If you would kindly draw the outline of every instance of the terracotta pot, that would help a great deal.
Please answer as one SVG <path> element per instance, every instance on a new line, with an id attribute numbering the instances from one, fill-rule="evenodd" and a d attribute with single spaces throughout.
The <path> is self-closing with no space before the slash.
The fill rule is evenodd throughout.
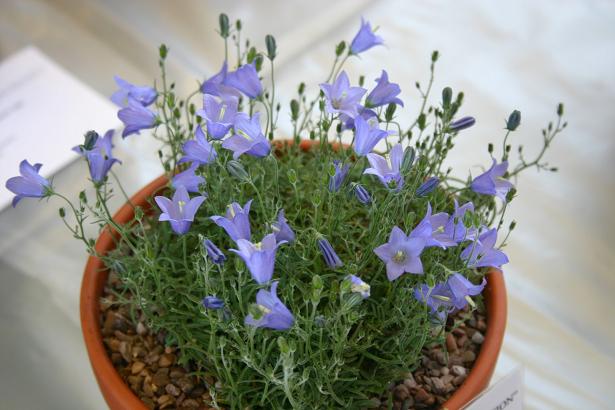
<path id="1" fill-rule="evenodd" d="M 99 300 L 102 295 L 108 275 L 102 260 L 90 255 L 85 268 L 80 297 L 80 313 L 82 329 L 88 353 L 94 373 L 106 402 L 112 410 L 146 410 L 147 408 L 124 382 L 114 367 L 105 349 L 101 332 Z M 466 380 L 442 407 L 449 410 L 459 409 L 473 399 L 488 385 L 494 370 L 501 346 L 506 323 L 507 310 L 505 286 L 501 270 L 492 269 L 487 276 L 487 285 L 484 292 L 487 310 L 487 332 L 476 361 Z M 146 186 L 131 198 L 131 202 L 147 211 L 149 206 L 148 199 L 167 186 L 168 178 L 161 176 Z M 99 254 L 105 254 L 115 247 L 114 233 L 109 229 L 104 229 L 94 246 Z M 133 208 L 127 203 L 113 216 L 117 224 L 126 224 L 134 218 Z M 313 145 L 313 141 L 301 141 L 301 148 L 306 151 Z"/>

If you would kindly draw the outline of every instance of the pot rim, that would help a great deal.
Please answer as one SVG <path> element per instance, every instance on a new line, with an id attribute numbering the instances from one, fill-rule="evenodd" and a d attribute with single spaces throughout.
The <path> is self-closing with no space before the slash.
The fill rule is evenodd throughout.
<path id="1" fill-rule="evenodd" d="M 107 280 L 108 273 L 101 259 L 90 254 L 86 264 L 82 281 L 80 299 L 80 316 L 83 335 L 92 368 L 104 398 L 111 409 L 116 410 L 124 409 L 139 410 L 147 410 L 146 406 L 122 379 L 113 365 L 104 345 L 100 323 L 100 307 L 99 300 Z M 487 387 L 494 371 L 503 340 L 507 315 L 507 300 L 504 279 L 501 271 L 492 267 L 487 275 L 487 284 L 483 294 L 486 306 L 487 328 L 484 341 L 469 375 L 462 384 L 444 404 L 442 408 L 448 410 L 459 409 L 468 403 Z M 151 205 L 148 201 L 154 194 L 167 186 L 168 178 L 163 175 L 151 182 L 135 194 L 131 199 L 131 203 L 146 209 Z M 111 228 L 105 227 L 96 242 L 95 249 L 98 254 L 105 254 L 114 248 L 117 235 Z M 113 218 L 119 225 L 134 219 L 134 209 L 130 203 L 125 203 L 115 214 Z M 303 140 L 300 145 L 303 150 L 307 150 L 316 142 Z M 279 142 L 275 145 L 287 143 L 293 142 Z"/>

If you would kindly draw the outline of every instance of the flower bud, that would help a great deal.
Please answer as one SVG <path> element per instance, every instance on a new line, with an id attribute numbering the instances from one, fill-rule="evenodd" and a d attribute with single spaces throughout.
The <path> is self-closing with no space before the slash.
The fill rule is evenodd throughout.
<path id="1" fill-rule="evenodd" d="M 165 44 L 161 44 L 159 47 L 159 55 L 162 60 L 163 60 L 167 57 L 168 53 L 168 49 L 166 45 Z"/>
<path id="2" fill-rule="evenodd" d="M 456 121 L 450 123 L 448 128 L 449 132 L 457 132 L 470 127 L 474 125 L 476 121 L 474 117 L 467 116 L 460 119 Z"/>
<path id="3" fill-rule="evenodd" d="M 436 62 L 438 60 L 439 56 L 439 52 L 436 50 L 435 49 L 432 53 L 431 57 L 431 61 L 434 62 Z"/>
<path id="4" fill-rule="evenodd" d="M 397 104 L 393 103 L 392 103 L 388 105 L 385 112 L 385 120 L 388 122 L 392 121 L 393 118 L 396 110 Z"/>
<path id="5" fill-rule="evenodd" d="M 214 296 L 206 296 L 201 302 L 203 306 L 207 309 L 218 310 L 223 308 L 224 306 L 224 302 L 220 299 Z"/>
<path id="6" fill-rule="evenodd" d="M 247 63 L 250 64 L 253 62 L 257 55 L 257 52 L 255 47 L 251 47 L 248 51 L 246 58 Z"/>
<path id="7" fill-rule="evenodd" d="M 221 264 L 226 261 L 226 257 L 216 245 L 209 239 L 205 239 L 203 242 L 204 247 L 210 260 L 215 264 Z"/>
<path id="8" fill-rule="evenodd" d="M 356 197 L 358 201 L 365 205 L 367 205 L 372 202 L 371 201 L 371 197 L 369 193 L 366 189 L 366 188 L 359 184 L 354 185 L 354 192 Z"/>
<path id="9" fill-rule="evenodd" d="M 229 160 L 226 167 L 228 172 L 237 179 L 246 181 L 250 179 L 249 175 L 246 171 L 242 164 L 238 161 L 234 160 Z"/>
<path id="10" fill-rule="evenodd" d="M 337 268 L 343 266 L 343 263 L 329 242 L 326 238 L 318 239 L 318 244 L 319 248 L 328 267 L 333 268 Z"/>
<path id="11" fill-rule="evenodd" d="M 275 38 L 271 35 L 270 34 L 266 35 L 265 40 L 268 56 L 269 59 L 272 60 L 276 57 L 277 47 Z"/>
<path id="12" fill-rule="evenodd" d="M 65 210 L 62 206 L 60 209 L 59 207 L 59 215 L 61 218 L 65 218 L 66 215 Z"/>
<path id="13" fill-rule="evenodd" d="M 219 16 L 219 28 L 221 37 L 226 39 L 229 35 L 229 19 L 227 15 L 223 13 L 222 12 Z"/>
<path id="14" fill-rule="evenodd" d="M 424 196 L 431 192 L 436 188 L 440 181 L 437 177 L 430 177 L 427 181 L 420 186 L 416 191 L 416 196 L 420 197 Z"/>
<path id="15" fill-rule="evenodd" d="M 516 110 L 514 110 L 509 116 L 508 121 L 507 119 L 506 129 L 510 131 L 515 131 L 518 127 L 520 125 L 521 115 L 520 111 Z"/>
<path id="16" fill-rule="evenodd" d="M 85 134 L 84 139 L 83 149 L 86 151 L 89 151 L 93 149 L 99 137 L 98 133 L 92 130 L 90 130 Z"/>
<path id="17" fill-rule="evenodd" d="M 564 111 L 564 107 L 563 103 L 559 103 L 557 107 L 557 115 L 561 117 L 562 116 L 563 116 Z"/>
<path id="18" fill-rule="evenodd" d="M 453 90 L 449 87 L 445 87 L 442 92 L 442 103 L 443 107 L 445 110 L 449 108 L 452 100 L 452 96 Z"/>
<path id="19" fill-rule="evenodd" d="M 290 101 L 291 117 L 293 121 L 297 121 L 299 116 L 299 102 L 296 100 L 294 99 Z"/>
<path id="20" fill-rule="evenodd" d="M 341 56 L 344 51 L 346 47 L 346 45 L 345 41 L 341 41 L 336 47 L 335 52 L 336 56 Z"/>
<path id="21" fill-rule="evenodd" d="M 294 169 L 290 169 L 287 173 L 289 181 L 292 185 L 295 185 L 297 181 L 297 175 L 295 170 Z"/>
<path id="22" fill-rule="evenodd" d="M 405 148 L 401 166 L 401 170 L 403 174 L 407 174 L 410 170 L 415 160 L 416 152 L 414 148 L 409 146 Z"/>
<path id="23" fill-rule="evenodd" d="M 277 343 L 281 353 L 283 354 L 287 354 L 290 352 L 290 348 L 286 340 L 283 336 L 279 336 L 277 340 Z"/>

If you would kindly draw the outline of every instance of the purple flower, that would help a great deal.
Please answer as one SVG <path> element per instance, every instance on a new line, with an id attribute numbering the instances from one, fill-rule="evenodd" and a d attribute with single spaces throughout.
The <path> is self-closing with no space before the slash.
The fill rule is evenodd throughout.
<path id="1" fill-rule="evenodd" d="M 206 94 L 217 96 L 224 98 L 229 96 L 240 97 L 240 93 L 235 89 L 224 84 L 225 78 L 226 80 L 228 70 L 226 61 L 224 61 L 220 71 L 208 79 L 203 83 L 201 87 L 201 93 Z"/>
<path id="2" fill-rule="evenodd" d="M 286 217 L 283 209 L 278 212 L 277 221 L 271 224 L 272 229 L 275 236 L 277 242 L 285 241 L 289 243 L 294 241 L 295 237 L 295 234 L 291 227 L 288 225 Z"/>
<path id="3" fill-rule="evenodd" d="M 378 116 L 376 112 L 370 109 L 368 109 L 360 105 L 357 106 L 358 116 L 369 122 L 369 120 L 373 118 L 377 118 Z M 353 118 L 343 113 L 339 115 L 339 119 L 342 124 L 342 130 L 353 129 L 355 128 L 354 119 L 356 116 Z"/>
<path id="4" fill-rule="evenodd" d="M 254 63 L 250 64 L 244 64 L 235 71 L 228 73 L 224 81 L 225 85 L 232 87 L 240 91 L 250 98 L 254 99 L 260 95 L 263 91 L 262 85 L 255 67 Z"/>
<path id="5" fill-rule="evenodd" d="M 410 234 L 411 237 L 423 237 L 426 241 L 426 247 L 435 246 L 445 248 L 455 246 L 460 242 L 465 240 L 472 239 L 473 232 L 466 229 L 463 223 L 463 216 L 468 210 L 473 211 L 473 205 L 470 201 L 459 208 L 455 199 L 455 213 L 450 216 L 444 212 L 433 215 L 431 205 L 429 204 L 424 218 Z"/>
<path id="6" fill-rule="evenodd" d="M 486 284 L 486 280 L 483 278 L 481 285 L 475 285 L 459 273 L 455 273 L 449 277 L 446 283 L 450 291 L 451 297 L 451 302 L 456 310 L 464 309 L 468 303 L 474 304 L 473 303 L 469 296 L 476 296 L 482 292 Z"/>
<path id="7" fill-rule="evenodd" d="M 418 189 L 417 187 L 416 194 L 419 198 L 420 197 L 424 196 L 431 192 L 436 188 L 440 181 L 439 178 L 435 177 L 429 177 Z"/>
<path id="8" fill-rule="evenodd" d="M 392 103 L 403 106 L 403 102 L 397 97 L 401 91 L 399 85 L 395 83 L 390 83 L 388 80 L 388 73 L 383 69 L 380 78 L 376 79 L 377 85 L 369 94 L 366 99 L 365 107 L 372 108 L 390 104 Z"/>
<path id="9" fill-rule="evenodd" d="M 430 308 L 432 313 L 442 322 L 443 322 L 447 314 L 451 312 L 454 308 L 452 301 L 452 295 L 450 289 L 446 283 L 438 283 L 432 288 L 425 284 L 420 285 L 414 289 L 414 296 L 417 300 L 426 304 Z"/>
<path id="10" fill-rule="evenodd" d="M 157 93 L 154 88 L 147 86 L 136 86 L 124 80 L 116 75 L 114 79 L 119 89 L 111 97 L 111 101 L 120 107 L 124 107 L 128 105 L 130 99 L 132 99 L 144 106 L 148 106 L 154 102 L 157 97 Z"/>
<path id="11" fill-rule="evenodd" d="M 391 281 L 395 280 L 404 273 L 423 274 L 423 268 L 420 256 L 425 246 L 425 239 L 420 237 L 415 237 L 407 236 L 399 227 L 394 226 L 390 234 L 388 243 L 382 245 L 374 249 L 374 253 L 386 264 L 387 278 Z"/>
<path id="12" fill-rule="evenodd" d="M 513 188 L 513 184 L 501 177 L 507 172 L 508 164 L 507 160 L 497 165 L 497 161 L 493 159 L 491 168 L 484 173 L 476 177 L 471 184 L 471 189 L 475 192 L 482 194 L 498 196 L 503 202 L 506 202 L 506 197 L 511 188 Z"/>
<path id="13" fill-rule="evenodd" d="M 224 302 L 219 298 L 215 296 L 206 296 L 202 301 L 202 305 L 207 309 L 218 310 L 223 308 L 224 306 Z"/>
<path id="14" fill-rule="evenodd" d="M 499 268 L 504 264 L 508 263 L 508 258 L 504 252 L 494 248 L 497 240 L 497 228 L 493 228 L 482 233 L 478 238 L 478 239 L 468 245 L 461 254 L 460 257 L 467 262 L 467 266 L 472 268 L 483 267 L 495 267 Z"/>
<path id="15" fill-rule="evenodd" d="M 180 186 L 173 195 L 172 200 L 163 196 L 156 196 L 155 200 L 162 211 L 158 221 L 169 221 L 174 232 L 180 235 L 184 234 L 188 231 L 198 209 L 205 200 L 205 196 L 197 196 L 191 199 L 188 192 L 184 186 Z"/>
<path id="16" fill-rule="evenodd" d="M 222 147 L 234 151 L 233 158 L 236 159 L 240 156 L 245 153 L 252 156 L 259 157 L 263 157 L 269 154 L 270 150 L 270 146 L 269 142 L 262 132 L 260 122 L 260 113 L 256 112 L 251 119 L 246 113 L 238 113 L 235 120 L 234 127 L 234 134 L 222 143 Z"/>
<path id="17" fill-rule="evenodd" d="M 92 181 L 98 183 L 104 180 L 113 164 L 122 162 L 112 156 L 112 150 L 113 147 L 112 140 L 114 133 L 114 129 L 109 129 L 102 138 L 96 133 L 92 131 L 91 133 L 94 134 L 96 139 L 93 146 L 89 149 L 83 145 L 77 146 L 71 149 L 80 155 L 85 157 L 88 163 L 90 174 Z"/>
<path id="18" fill-rule="evenodd" d="M 337 192 L 340 188 L 344 182 L 347 174 L 349 170 L 349 165 L 347 164 L 343 165 L 339 160 L 334 160 L 334 164 L 335 172 L 333 176 L 329 180 L 329 185 L 328 187 L 330 192 Z"/>
<path id="19" fill-rule="evenodd" d="M 6 183 L 6 188 L 16 195 L 12 201 L 12 206 L 15 207 L 20 200 L 25 197 L 42 198 L 51 194 L 52 189 L 49 181 L 43 177 L 39 175 L 39 171 L 42 166 L 43 165 L 39 163 L 32 165 L 26 160 L 22 160 L 19 166 L 21 176 L 9 178 Z"/>
<path id="20" fill-rule="evenodd" d="M 235 117 L 237 113 L 238 99 L 232 96 L 224 98 L 219 102 L 211 95 L 205 94 L 203 99 L 204 101 L 204 108 L 195 113 L 206 120 L 207 131 L 211 138 L 218 140 L 223 139 L 233 125 Z"/>
<path id="21" fill-rule="evenodd" d="M 139 130 L 152 128 L 156 126 L 158 122 L 158 119 L 156 115 L 137 101 L 129 97 L 127 107 L 120 109 L 117 115 L 120 120 L 124 123 L 125 127 L 122 133 L 122 137 L 124 138 L 132 134 L 139 134 Z"/>
<path id="22" fill-rule="evenodd" d="M 292 314 L 286 306 L 281 301 L 277 296 L 277 291 L 278 281 L 274 281 L 271 286 L 271 290 L 267 291 L 262 289 L 258 291 L 256 297 L 257 307 L 262 315 L 259 319 L 255 319 L 251 313 L 245 319 L 245 324 L 251 326 L 269 328 L 276 330 L 286 330 L 292 327 L 294 323 L 294 318 Z"/>
<path id="23" fill-rule="evenodd" d="M 204 177 L 195 174 L 196 169 L 198 168 L 199 164 L 195 162 L 189 168 L 182 172 L 175 175 L 172 180 L 172 184 L 173 188 L 177 189 L 181 186 L 184 186 L 188 192 L 198 193 L 200 191 L 199 187 L 206 182 Z"/>
<path id="24" fill-rule="evenodd" d="M 368 191 L 362 185 L 358 184 L 357 183 L 354 187 L 354 192 L 356 197 L 358 201 L 365 205 L 371 203 L 371 197 Z"/>
<path id="25" fill-rule="evenodd" d="M 373 124 L 368 123 L 362 116 L 357 116 L 354 120 L 355 131 L 354 150 L 359 156 L 364 156 L 371 152 L 379 141 L 391 134 L 391 132 L 379 129 L 377 121 Z"/>
<path id="26" fill-rule="evenodd" d="M 343 266 L 343 263 L 329 242 L 326 238 L 322 238 L 318 240 L 318 244 L 319 248 L 328 267 L 333 268 L 337 268 Z"/>
<path id="27" fill-rule="evenodd" d="M 207 140 L 205 135 L 201 127 L 197 125 L 195 132 L 195 140 L 186 141 L 183 146 L 184 156 L 180 159 L 179 163 L 191 161 L 192 162 L 201 165 L 209 164 L 217 158 L 217 153 L 211 144 Z"/>
<path id="28" fill-rule="evenodd" d="M 350 83 L 347 74 L 343 70 L 333 84 L 322 83 L 320 86 L 326 97 L 326 111 L 330 114 L 341 113 L 353 118 L 357 116 L 360 101 L 366 90 L 360 87 L 350 87 Z"/>
<path id="29" fill-rule="evenodd" d="M 470 127 L 474 125 L 476 121 L 474 117 L 467 116 L 455 121 L 450 123 L 448 129 L 451 132 L 457 132 Z"/>
<path id="30" fill-rule="evenodd" d="M 264 237 L 262 241 L 258 243 L 253 243 L 245 239 L 238 239 L 236 242 L 238 249 L 230 249 L 230 251 L 239 255 L 244 261 L 250 271 L 253 278 L 257 283 L 262 284 L 267 282 L 272 278 L 274 267 L 277 247 L 287 242 L 285 241 L 277 242 L 274 234 L 269 234 Z"/>
<path id="31" fill-rule="evenodd" d="M 364 300 L 370 296 L 370 285 L 369 285 L 358 277 L 354 275 L 349 275 L 345 278 L 350 281 L 351 285 L 351 290 L 353 293 L 357 293 L 361 295 Z"/>
<path id="32" fill-rule="evenodd" d="M 392 190 L 399 191 L 403 186 L 404 180 L 401 174 L 400 169 L 403 157 L 403 150 L 401 144 L 396 144 L 391 150 L 388 156 L 384 157 L 380 155 L 372 153 L 367 154 L 367 158 L 371 166 L 364 171 L 364 174 L 371 174 L 377 176 L 384 186 Z"/>
<path id="33" fill-rule="evenodd" d="M 379 36 L 375 35 L 371 27 L 370 23 L 361 18 L 361 25 L 359 30 L 353 39 L 350 46 L 350 50 L 351 54 L 358 54 L 374 46 L 383 44 L 383 39 Z"/>
<path id="34" fill-rule="evenodd" d="M 251 240 L 251 234 L 249 217 L 250 207 L 253 200 L 249 200 L 243 208 L 236 202 L 229 205 L 226 212 L 226 217 L 218 216 L 209 217 L 213 222 L 224 229 L 233 241 L 237 241 L 240 239 Z"/>
<path id="35" fill-rule="evenodd" d="M 221 264 L 226 261 L 226 257 L 218 247 L 209 239 L 205 239 L 203 242 L 204 247 L 210 260 L 215 264 Z"/>

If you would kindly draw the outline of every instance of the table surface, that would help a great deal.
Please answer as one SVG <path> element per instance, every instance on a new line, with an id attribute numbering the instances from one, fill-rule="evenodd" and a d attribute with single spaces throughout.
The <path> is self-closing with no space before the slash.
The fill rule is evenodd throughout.
<path id="1" fill-rule="evenodd" d="M 509 216 L 520 222 L 507 249 L 512 262 L 505 267 L 510 309 L 508 327 L 495 378 L 499 378 L 518 365 L 526 366 L 526 408 L 607 408 L 615 398 L 615 321 L 613 317 L 615 219 L 613 215 L 615 152 L 613 112 L 615 100 L 615 4 L 607 1 L 574 1 L 460 2 L 385 0 L 288 2 L 284 1 L 234 2 L 194 0 L 181 2 L 147 1 L 0 0 L 0 58 L 33 43 L 87 84 L 107 96 L 114 92 L 113 74 L 119 74 L 137 83 L 149 83 L 156 75 L 156 46 L 164 41 L 171 48 L 170 75 L 177 80 L 179 90 L 188 91 L 219 68 L 224 49 L 214 32 L 220 11 L 242 19 L 248 35 L 262 45 L 265 33 L 275 34 L 279 48 L 276 88 L 282 102 L 291 99 L 298 82 L 303 79 L 313 91 L 329 70 L 334 42 L 353 37 L 362 15 L 377 25 L 387 45 L 374 49 L 348 64 L 347 70 L 353 78 L 364 72 L 369 82 L 385 67 L 392 81 L 400 83 L 406 108 L 400 116 L 407 123 L 418 108 L 419 100 L 413 85 L 416 80 L 426 81 L 431 50 L 441 50 L 434 90 L 449 85 L 466 93 L 463 113 L 477 117 L 477 125 L 462 134 L 448 164 L 462 174 L 488 164 L 485 147 L 488 142 L 501 143 L 503 123 L 512 108 L 522 111 L 522 126 L 513 138 L 530 152 L 540 149 L 540 130 L 553 115 L 556 102 L 565 101 L 569 126 L 548 155 L 549 162 L 560 167 L 558 174 L 528 172 L 518 180 L 519 196 L 512 204 Z M 0 409 L 102 409 L 106 407 L 96 385 L 81 339 L 78 311 L 79 286 L 86 257 L 80 245 L 72 240 L 57 217 L 58 204 L 24 200 L 18 207 L 0 212 L 0 376 Z M 159 174 L 155 144 L 144 135 L 117 142 L 117 155 L 125 162 L 116 170 L 131 193 Z M 55 176 L 56 188 L 74 198 L 86 184 L 84 163 L 74 162 Z M 281 132 L 288 131 L 288 121 L 282 121 Z"/>

